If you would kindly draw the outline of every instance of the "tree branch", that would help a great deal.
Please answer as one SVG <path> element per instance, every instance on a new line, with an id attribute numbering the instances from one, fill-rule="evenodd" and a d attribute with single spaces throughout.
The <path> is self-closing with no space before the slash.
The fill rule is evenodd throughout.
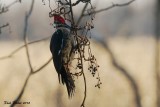
<path id="1" fill-rule="evenodd" d="M 15 3 L 20 2 L 21 4 L 21 0 L 16 0 L 14 1 L 8 5 L 4 7 L 0 7 L 0 14 L 5 13 L 9 10 L 9 8 L 15 4 Z"/>
<path id="2" fill-rule="evenodd" d="M 36 70 L 33 70 L 35 71 L 31 73 L 34 74 L 35 74 L 41 70 L 45 67 L 52 61 L 52 57 L 50 57 L 49 60 L 48 60 L 41 66 Z"/>
<path id="3" fill-rule="evenodd" d="M 137 107 L 142 107 L 140 100 L 141 101 L 140 93 L 136 82 L 124 67 L 123 67 L 117 62 L 116 58 L 111 50 L 108 45 L 107 42 L 106 42 L 103 40 L 97 39 L 97 40 L 101 45 L 102 43 L 102 45 L 109 54 L 109 55 L 111 59 L 111 61 L 113 65 L 117 70 L 118 68 L 118 72 L 119 70 L 121 74 L 122 73 L 127 79 L 129 81 L 132 88 L 135 96 L 135 100 Z"/>
<path id="4" fill-rule="evenodd" d="M 126 6 L 130 4 L 136 0 L 132 0 L 130 1 L 125 3 L 119 4 L 112 3 L 112 5 L 106 8 L 98 10 L 93 11 L 95 12 L 87 13 L 83 14 L 83 16 L 87 16 L 92 14 L 96 14 L 101 12 L 106 11 L 115 7 L 121 7 Z"/>
<path id="5" fill-rule="evenodd" d="M 27 77 L 21 91 L 17 98 L 16 98 L 10 106 L 10 107 L 14 107 L 15 106 L 18 101 L 19 103 L 19 101 L 21 98 L 25 90 L 29 79 L 31 75 L 31 70 L 30 73 Z"/>
<path id="6" fill-rule="evenodd" d="M 155 8 L 155 72 L 156 80 L 157 84 L 156 82 L 157 88 L 156 92 L 157 96 L 157 107 L 160 107 L 160 21 L 159 23 L 160 15 L 160 1 L 158 0 L 157 0 Z"/>
<path id="7" fill-rule="evenodd" d="M 7 23 L 1 26 L 0 27 L 0 35 L 1 33 L 2 28 L 4 28 L 10 25 L 8 24 L 10 23 Z"/>
<path id="8" fill-rule="evenodd" d="M 76 25 L 80 25 L 79 24 L 83 17 L 83 15 L 88 5 L 88 1 L 83 8 L 82 12 L 81 13 L 80 17 L 79 17 L 77 22 Z"/>
<path id="9" fill-rule="evenodd" d="M 33 72 L 33 68 L 31 62 L 31 61 L 29 53 L 28 44 L 27 31 L 28 25 L 28 21 L 33 10 L 34 2 L 34 0 L 32 0 L 31 6 L 29 11 L 30 12 L 26 13 L 25 20 L 24 35 L 24 40 L 26 52 L 27 56 L 28 62 L 31 72 Z"/>
<path id="10" fill-rule="evenodd" d="M 18 103 L 21 98 L 26 88 L 29 78 L 34 74 L 35 74 L 43 69 L 49 64 L 52 59 L 52 57 L 50 58 L 49 59 L 46 63 L 41 66 L 36 70 L 34 72 L 30 71 L 30 72 L 26 79 L 21 91 L 17 98 L 12 102 L 14 102 L 16 103 L 12 103 L 10 106 L 10 107 L 14 107 L 16 104 L 17 101 Z"/>
<path id="11" fill-rule="evenodd" d="M 0 57 L 0 60 L 6 59 L 11 57 L 25 47 L 25 45 L 23 45 L 19 47 L 11 52 L 9 55 Z M 51 37 L 48 37 L 38 40 L 30 42 L 28 42 L 28 45 L 34 44 L 40 42 L 44 41 L 49 39 Z"/>
<path id="12" fill-rule="evenodd" d="M 29 75 L 28 75 L 24 85 L 20 93 L 16 99 L 13 101 L 18 102 L 20 100 L 24 92 L 27 85 L 27 84 L 32 72 L 33 72 L 33 67 L 32 69 L 31 61 L 29 53 L 28 44 L 27 31 L 28 25 L 28 21 L 33 10 L 34 2 L 34 0 L 32 0 L 32 1 L 29 12 L 28 13 L 27 15 L 26 13 L 25 20 L 24 35 L 24 40 L 26 52 L 29 66 L 30 67 L 30 71 Z M 12 103 L 10 107 L 13 107 L 17 104 L 14 103 Z"/>

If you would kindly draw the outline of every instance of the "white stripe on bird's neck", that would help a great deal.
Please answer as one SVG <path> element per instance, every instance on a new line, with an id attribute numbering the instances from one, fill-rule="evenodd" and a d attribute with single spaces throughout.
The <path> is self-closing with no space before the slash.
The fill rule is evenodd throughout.
<path id="1" fill-rule="evenodd" d="M 70 29 L 65 27 L 56 27 L 57 31 L 58 29 L 61 30 L 68 30 L 66 31 L 70 32 Z"/>

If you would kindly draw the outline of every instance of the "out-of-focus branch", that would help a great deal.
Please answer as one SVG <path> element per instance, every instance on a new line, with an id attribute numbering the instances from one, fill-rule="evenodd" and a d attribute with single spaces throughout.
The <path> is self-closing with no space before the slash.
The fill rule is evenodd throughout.
<path id="1" fill-rule="evenodd" d="M 10 107 L 14 107 L 15 106 L 18 101 L 19 103 L 19 101 L 21 98 L 26 88 L 28 81 L 30 77 L 31 73 L 27 76 L 27 77 L 23 86 L 20 93 L 10 106 Z"/>
<path id="2" fill-rule="evenodd" d="M 9 26 L 9 23 L 7 23 L 5 24 L 1 26 L 0 27 L 1 30 L 3 28 Z"/>
<path id="3" fill-rule="evenodd" d="M 28 76 L 22 89 L 20 93 L 16 99 L 13 101 L 18 102 L 20 100 L 24 92 L 27 85 L 27 84 L 32 72 L 33 72 L 33 67 L 32 69 L 31 61 L 29 53 L 28 44 L 27 32 L 28 26 L 28 21 L 30 17 L 33 10 L 34 2 L 34 0 L 32 0 L 32 1 L 29 12 L 27 14 L 26 12 L 25 21 L 25 25 L 23 33 L 24 31 L 24 40 L 26 52 L 29 66 L 30 68 L 30 72 Z M 15 103 L 12 103 L 10 107 L 14 107 L 15 105 Z"/>
<path id="4" fill-rule="evenodd" d="M 106 8 L 98 10 L 93 11 L 95 12 L 87 13 L 83 14 L 83 16 L 87 16 L 93 14 L 95 14 L 106 11 L 115 7 L 121 7 L 126 6 L 130 4 L 136 0 L 131 0 L 131 1 L 124 3 L 120 4 L 112 3 L 112 5 Z"/>
<path id="5" fill-rule="evenodd" d="M 41 66 L 36 70 L 33 70 L 35 71 L 31 73 L 34 74 L 35 74 L 41 70 L 45 67 L 51 62 L 52 58 L 51 56 L 49 59 L 50 60 L 48 60 Z"/>
<path id="6" fill-rule="evenodd" d="M 18 2 L 22 3 L 21 2 L 21 0 L 16 0 L 14 1 L 8 5 L 3 7 L 0 7 L 0 14 L 5 13 L 9 10 L 9 8 Z"/>
<path id="7" fill-rule="evenodd" d="M 1 26 L 0 27 L 0 35 L 1 33 L 2 28 L 4 28 L 10 25 L 8 24 L 10 23 L 7 23 Z"/>
<path id="8" fill-rule="evenodd" d="M 78 0 L 74 3 L 69 4 L 71 3 L 66 0 L 65 1 L 67 2 L 65 3 L 64 3 L 60 0 L 58 1 L 56 2 L 58 2 L 62 5 L 63 5 L 76 6 L 77 5 L 81 2 L 86 3 L 90 2 L 90 0 Z"/>
<path id="9" fill-rule="evenodd" d="M 25 47 L 25 45 L 23 45 L 19 47 L 11 52 L 9 55 L 0 57 L 0 60 L 6 59 L 11 57 Z M 28 45 L 34 44 L 40 42 L 44 41 L 49 39 L 51 37 L 48 37 L 38 40 L 30 42 L 28 42 Z"/>
<path id="10" fill-rule="evenodd" d="M 157 94 L 157 107 L 160 107 L 160 20 L 159 22 L 160 16 L 160 1 L 158 0 L 157 0 L 155 8 L 156 12 L 155 10 L 155 73 L 156 77 L 157 81 L 156 79 L 157 85 L 157 91 L 155 92 L 157 92 L 156 96 Z"/>
<path id="11" fill-rule="evenodd" d="M 21 0 L 17 0 L 13 1 L 13 2 L 6 6 L 2 6 L 2 4 L 0 4 L 0 16 L 3 12 L 4 13 L 8 12 L 9 8 L 13 5 L 18 2 L 21 2 Z M 0 27 L 0 35 L 1 33 L 1 29 L 6 27 L 9 26 L 9 23 L 7 23 L 1 26 Z"/>
<path id="12" fill-rule="evenodd" d="M 24 35 L 24 40 L 26 52 L 27 56 L 28 62 L 31 72 L 33 72 L 33 68 L 31 63 L 30 54 L 29 56 L 28 42 L 27 33 L 28 25 L 28 21 L 33 10 L 34 2 L 34 0 L 32 0 L 31 6 L 29 11 L 30 12 L 26 13 L 25 20 Z"/>
<path id="13" fill-rule="evenodd" d="M 80 25 L 79 24 L 83 17 L 83 15 L 88 5 L 88 1 L 83 8 L 82 12 L 81 13 L 80 17 L 79 17 L 77 22 L 76 25 Z"/>
<path id="14" fill-rule="evenodd" d="M 8 11 L 8 8 L 2 7 L 0 7 L 0 14 L 5 13 Z"/>
<path id="15" fill-rule="evenodd" d="M 20 4 L 21 2 L 21 0 L 16 0 L 14 1 L 7 6 L 6 5 L 7 10 L 9 8 L 15 4 L 19 2 Z"/>
<path id="16" fill-rule="evenodd" d="M 26 88 L 29 78 L 34 74 L 35 74 L 43 69 L 49 64 L 52 59 L 52 58 L 53 57 L 49 58 L 50 59 L 38 68 L 38 69 L 33 72 L 30 71 L 30 72 L 26 79 L 21 91 L 17 98 L 12 102 L 14 102 L 16 103 L 12 103 L 10 106 L 10 107 L 14 107 L 16 104 L 17 101 L 18 103 L 21 98 Z"/>
<path id="17" fill-rule="evenodd" d="M 133 77 L 129 74 L 127 70 L 118 63 L 115 56 L 114 55 L 112 51 L 109 47 L 107 43 L 108 42 L 104 42 L 106 41 L 100 39 L 96 39 L 105 49 L 109 54 L 109 55 L 111 59 L 111 61 L 113 65 L 117 70 L 118 68 L 118 72 L 119 70 L 121 74 L 122 73 L 130 83 L 131 86 L 133 90 L 135 96 L 135 100 L 137 107 L 142 107 L 140 100 L 141 101 L 140 93 L 136 82 Z"/>

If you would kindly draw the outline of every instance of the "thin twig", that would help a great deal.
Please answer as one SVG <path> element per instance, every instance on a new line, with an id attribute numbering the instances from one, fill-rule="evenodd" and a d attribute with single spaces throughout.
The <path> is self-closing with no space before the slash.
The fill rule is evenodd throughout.
<path id="1" fill-rule="evenodd" d="M 7 23 L 5 24 L 1 26 L 0 27 L 1 30 L 3 28 L 9 26 L 9 23 Z"/>
<path id="2" fill-rule="evenodd" d="M 0 8 L 0 14 L 5 13 L 9 10 L 9 8 L 15 4 L 15 3 L 20 2 L 22 1 L 20 0 L 16 0 L 14 1 L 8 5 L 4 7 Z"/>
<path id="3" fill-rule="evenodd" d="M 11 52 L 9 55 L 0 57 L 0 60 L 6 59 L 11 57 L 19 51 L 25 47 L 25 45 L 23 45 L 19 47 Z M 34 44 L 40 42 L 44 41 L 49 39 L 51 37 L 48 37 L 38 40 L 30 42 L 28 42 L 28 45 Z"/>
<path id="4" fill-rule="evenodd" d="M 88 14 L 89 13 L 83 14 L 83 16 L 87 16 L 93 14 L 99 13 L 105 11 L 106 11 L 115 7 L 121 7 L 126 6 L 130 4 L 136 0 L 132 0 L 130 1 L 125 3 L 119 4 L 112 3 L 112 5 L 106 8 L 98 10 L 95 10 L 95 11 Z"/>
<path id="5" fill-rule="evenodd" d="M 36 70 L 33 70 L 35 71 L 31 73 L 34 74 L 35 74 L 41 70 L 45 67 L 52 61 L 52 56 L 50 59 L 49 57 L 49 61 L 48 59 L 46 63 L 45 63 Z"/>
<path id="6" fill-rule="evenodd" d="M 88 5 L 88 1 L 83 8 L 83 9 L 79 18 L 76 24 L 76 25 L 80 25 L 79 24 L 83 17 L 83 15 Z"/>
<path id="7" fill-rule="evenodd" d="M 81 107 L 85 107 L 85 102 L 87 93 L 87 89 L 86 78 L 84 72 L 84 68 L 82 67 L 82 73 L 84 81 L 85 88 L 84 91 L 84 98 L 82 102 Z M 78 49 L 80 56 L 82 66 L 83 66 L 83 60 L 82 55 L 80 49 L 80 47 L 78 47 Z"/>
<path id="8" fill-rule="evenodd" d="M 14 1 L 5 7 L 8 8 L 9 8 L 18 2 L 21 3 L 21 0 L 16 0 Z"/>
<path id="9" fill-rule="evenodd" d="M 71 3 L 72 4 L 71 0 L 69 0 L 70 4 L 70 8 L 71 16 L 72 19 L 71 20 L 72 27 L 76 26 L 75 25 L 73 12 L 72 7 Z"/>
<path id="10" fill-rule="evenodd" d="M 78 0 L 74 3 L 70 4 L 71 3 L 66 0 L 65 1 L 67 2 L 65 3 L 64 3 L 60 0 L 57 2 L 60 3 L 62 5 L 67 5 L 74 6 L 78 5 L 81 1 L 82 0 Z"/>
<path id="11" fill-rule="evenodd" d="M 8 24 L 10 23 L 7 23 L 1 26 L 0 27 L 0 35 L 1 33 L 2 28 L 4 28 L 10 25 Z"/>

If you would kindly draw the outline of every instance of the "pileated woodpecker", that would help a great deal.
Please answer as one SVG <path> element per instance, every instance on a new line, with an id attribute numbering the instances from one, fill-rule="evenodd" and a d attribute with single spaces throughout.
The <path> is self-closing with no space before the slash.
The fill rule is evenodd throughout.
<path id="1" fill-rule="evenodd" d="M 67 90 L 68 92 L 68 96 L 70 97 L 74 94 L 75 86 L 74 81 L 69 69 L 69 65 L 73 59 L 74 54 L 73 50 L 74 51 L 75 46 L 74 37 L 71 33 L 70 28 L 65 22 L 64 18 L 59 15 L 54 15 L 54 25 L 55 23 L 56 30 L 52 36 L 50 43 L 50 50 L 52 54 L 53 60 L 54 65 L 56 70 L 58 74 L 59 82 L 66 85 Z"/>

